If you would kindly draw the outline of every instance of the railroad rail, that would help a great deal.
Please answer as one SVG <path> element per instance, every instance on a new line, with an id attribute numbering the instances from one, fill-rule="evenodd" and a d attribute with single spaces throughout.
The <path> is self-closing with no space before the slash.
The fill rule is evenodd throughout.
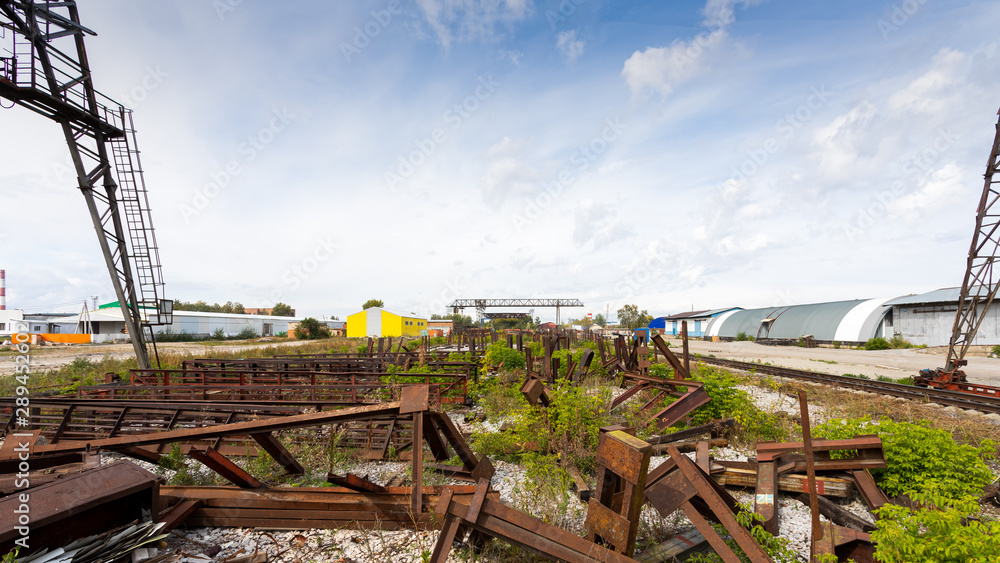
<path id="1" fill-rule="evenodd" d="M 846 388 L 895 397 L 927 402 L 990 413 L 1000 413 L 1000 398 L 923 387 L 816 372 L 758 363 L 711 357 L 695 354 L 694 356 L 698 362 L 745 371 L 781 377 L 785 377 L 819 384 Z"/>

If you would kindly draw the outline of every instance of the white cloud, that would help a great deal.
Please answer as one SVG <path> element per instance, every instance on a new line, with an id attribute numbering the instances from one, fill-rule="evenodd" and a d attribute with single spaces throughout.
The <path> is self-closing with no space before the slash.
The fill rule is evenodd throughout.
<path id="1" fill-rule="evenodd" d="M 719 29 L 709 33 L 702 33 L 690 42 L 677 40 L 668 47 L 650 47 L 641 52 L 637 51 L 625 62 L 622 74 L 634 95 L 638 95 L 652 91 L 664 96 L 673 92 L 676 86 L 689 80 L 701 72 L 708 63 L 711 56 L 726 40 L 728 36 L 725 30 Z"/>
<path id="2" fill-rule="evenodd" d="M 892 203 L 889 209 L 891 216 L 903 218 L 910 221 L 920 218 L 940 208 L 960 194 L 967 192 L 970 184 L 966 182 L 961 169 L 953 162 L 949 162 L 939 169 L 933 171 L 925 178 L 921 179 L 918 189 L 913 193 L 905 195 Z M 969 204 L 970 216 L 973 206 Z"/>
<path id="3" fill-rule="evenodd" d="M 416 0 L 417 5 L 440 42 L 447 50 L 454 41 L 485 40 L 494 40 L 496 35 L 495 28 L 498 24 L 508 26 L 527 17 L 533 10 L 532 0 Z"/>
<path id="4" fill-rule="evenodd" d="M 910 83 L 908 87 L 895 93 L 889 98 L 888 107 L 894 111 L 904 111 L 920 114 L 937 114 L 949 108 L 953 102 L 952 98 L 958 89 L 965 81 L 964 77 L 965 73 L 964 68 L 967 57 L 965 53 L 946 47 L 940 50 L 933 58 L 931 69 Z"/>
<path id="5" fill-rule="evenodd" d="M 558 32 L 557 38 L 557 47 L 561 54 L 571 62 L 575 60 L 583 54 L 586 41 L 576 39 L 576 30 Z"/>
<path id="6" fill-rule="evenodd" d="M 703 24 L 708 27 L 719 28 L 725 27 L 735 22 L 734 9 L 737 4 L 746 7 L 761 3 L 764 0 L 708 0 L 703 10 L 704 19 Z"/>

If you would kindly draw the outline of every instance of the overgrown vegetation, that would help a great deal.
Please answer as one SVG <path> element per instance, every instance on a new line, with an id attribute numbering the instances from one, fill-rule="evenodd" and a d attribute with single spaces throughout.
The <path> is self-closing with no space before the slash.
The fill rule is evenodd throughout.
<path id="1" fill-rule="evenodd" d="M 297 324 L 294 330 L 295 338 L 302 340 L 313 340 L 330 338 L 331 334 L 326 325 L 320 323 L 317 319 L 311 317 L 307 317 Z"/>
<path id="2" fill-rule="evenodd" d="M 932 494 L 948 500 L 959 500 L 967 496 L 980 496 L 983 488 L 993 480 L 993 475 L 985 461 L 995 456 L 996 444 L 988 439 L 975 446 L 957 443 L 949 432 L 931 427 L 931 423 L 924 421 L 913 423 L 863 418 L 859 419 L 835 419 L 819 425 L 813 430 L 816 438 L 845 439 L 864 434 L 876 434 L 881 438 L 887 465 L 887 469 L 871 470 L 878 486 L 891 497 L 900 494 Z"/>
<path id="3" fill-rule="evenodd" d="M 895 334 L 889 339 L 882 337 L 875 337 L 867 340 L 863 349 L 870 350 L 902 349 L 913 348 L 927 348 L 924 344 L 918 345 L 914 345 L 907 340 L 900 334 Z"/>
<path id="4" fill-rule="evenodd" d="M 737 334 L 734 339 L 736 341 L 753 341 L 754 337 L 751 335 L 748 336 L 746 332 L 742 331 L 738 333 Z"/>
<path id="5" fill-rule="evenodd" d="M 876 559 L 883 562 L 924 561 L 983 563 L 1000 561 L 1000 522 L 977 518 L 981 507 L 973 496 L 965 496 L 955 499 L 929 491 L 910 495 L 921 507 L 913 509 L 887 504 L 877 511 L 879 519 L 876 523 L 877 529 L 870 534 L 877 547 Z"/>
<path id="6" fill-rule="evenodd" d="M 790 542 L 787 538 L 773 536 L 762 527 L 763 517 L 755 513 L 751 506 L 740 504 L 736 519 L 739 524 L 748 530 L 756 541 L 775 563 L 795 563 L 799 561 L 798 554 L 789 547 Z M 723 538 L 727 538 L 725 542 L 737 557 L 745 563 L 751 563 L 750 559 L 722 525 L 713 523 L 712 525 Z M 688 563 L 722 563 L 723 559 L 714 552 L 704 554 L 695 554 L 687 559 Z"/>

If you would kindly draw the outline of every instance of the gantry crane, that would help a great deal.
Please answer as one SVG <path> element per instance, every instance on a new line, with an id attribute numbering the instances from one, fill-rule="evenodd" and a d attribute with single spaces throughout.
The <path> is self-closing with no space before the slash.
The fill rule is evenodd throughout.
<path id="1" fill-rule="evenodd" d="M 996 205 L 1000 196 L 997 185 L 1000 181 L 996 174 L 1000 161 L 1000 119 L 998 119 L 995 136 L 990 153 L 985 174 L 985 184 L 977 210 L 976 228 L 974 232 L 967 260 L 967 267 L 960 294 L 954 326 L 944 367 L 931 370 L 922 370 L 914 382 L 919 385 L 974 392 L 978 389 L 980 394 L 996 395 L 1000 389 L 969 385 L 962 367 L 967 366 L 966 354 L 996 296 L 1000 282 L 1000 277 L 995 275 L 994 266 L 1000 252 L 1000 206 Z"/>
<path id="2" fill-rule="evenodd" d="M 147 328 L 152 339 L 152 326 L 172 323 L 172 302 L 163 298 L 162 273 L 135 136 L 131 110 L 97 92 L 94 88 L 83 37 L 96 34 L 80 24 L 76 2 L 71 0 L 53 1 L 0 0 L 0 97 L 47 117 L 60 125 L 69 148 L 79 187 L 85 199 L 139 365 L 147 369 L 150 364 L 144 332 Z"/>

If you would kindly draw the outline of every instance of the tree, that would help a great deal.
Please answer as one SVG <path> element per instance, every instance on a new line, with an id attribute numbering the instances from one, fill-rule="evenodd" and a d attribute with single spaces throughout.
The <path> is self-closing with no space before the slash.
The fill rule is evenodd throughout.
<path id="1" fill-rule="evenodd" d="M 654 319 L 649 315 L 647 310 L 639 311 L 637 306 L 633 304 L 627 304 L 620 308 L 617 312 L 620 327 L 632 329 L 646 327 Z"/>
<path id="2" fill-rule="evenodd" d="M 274 305 L 271 311 L 271 316 L 293 316 L 293 311 L 289 305 L 279 302 Z"/>
<path id="3" fill-rule="evenodd" d="M 363 311 L 374 307 L 381 308 L 385 307 L 382 301 L 377 299 L 370 299 L 362 305 Z"/>
<path id="4" fill-rule="evenodd" d="M 329 338 L 331 335 L 327 327 L 314 318 L 308 317 L 298 323 L 294 330 L 295 337 L 302 340 L 313 339 Z"/>
<path id="5" fill-rule="evenodd" d="M 602 328 L 606 326 L 606 320 L 603 314 L 599 314 L 594 317 L 594 323 Z"/>

